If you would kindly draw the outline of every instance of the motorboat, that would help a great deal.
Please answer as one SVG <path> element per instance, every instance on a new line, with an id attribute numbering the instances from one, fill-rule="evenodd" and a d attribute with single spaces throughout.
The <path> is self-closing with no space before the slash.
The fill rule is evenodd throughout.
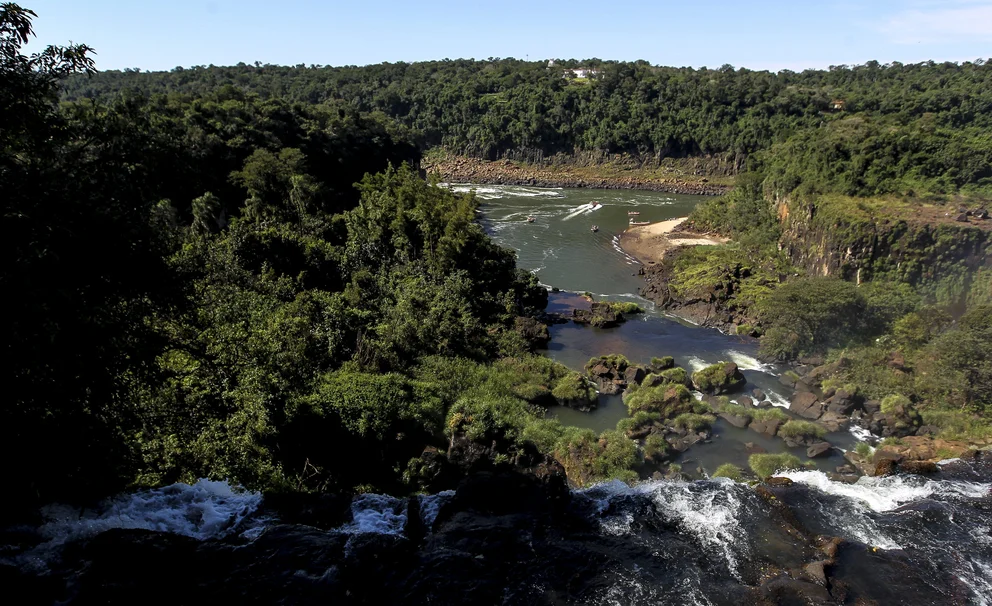
<path id="1" fill-rule="evenodd" d="M 633 219 L 631 219 L 629 224 L 633 226 L 647 225 L 651 223 L 648 221 L 636 221 Z"/>
<path id="2" fill-rule="evenodd" d="M 638 215 L 641 213 L 638 211 L 628 211 L 628 215 Z"/>
<path id="3" fill-rule="evenodd" d="M 527 218 L 527 222 L 529 223 L 533 223 L 535 221 L 535 217 L 531 216 L 528 216 Z"/>
<path id="4" fill-rule="evenodd" d="M 598 225 L 594 225 L 592 226 L 591 227 L 591 231 L 594 232 L 598 232 L 599 228 Z"/>

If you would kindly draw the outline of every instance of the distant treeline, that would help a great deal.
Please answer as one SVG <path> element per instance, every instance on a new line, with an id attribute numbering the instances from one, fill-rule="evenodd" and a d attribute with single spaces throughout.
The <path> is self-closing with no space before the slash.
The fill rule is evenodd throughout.
<path id="1" fill-rule="evenodd" d="M 805 182 L 815 189 L 828 189 L 854 195 L 946 193 L 990 187 L 992 150 L 987 134 L 992 126 L 992 62 L 893 64 L 868 63 L 860 66 L 778 73 L 733 68 L 707 69 L 656 67 L 642 61 L 631 63 L 592 61 L 582 63 L 597 70 L 589 80 L 566 77 L 567 61 L 549 67 L 546 63 L 497 59 L 484 61 L 459 60 L 346 67 L 248 65 L 177 68 L 170 72 L 110 71 L 70 78 L 65 84 L 64 99 L 110 99 L 124 93 L 198 95 L 221 90 L 309 104 L 341 102 L 364 113 L 387 115 L 407 127 L 423 149 L 442 147 L 451 152 L 491 159 L 510 157 L 534 160 L 554 155 L 592 152 L 654 158 L 723 154 L 733 158 L 743 168 L 747 159 L 760 160 L 774 169 L 777 186 L 790 190 Z"/>

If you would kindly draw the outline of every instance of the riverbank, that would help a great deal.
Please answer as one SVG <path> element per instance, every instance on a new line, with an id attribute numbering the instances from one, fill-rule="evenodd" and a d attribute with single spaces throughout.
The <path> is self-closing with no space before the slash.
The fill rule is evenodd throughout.
<path id="1" fill-rule="evenodd" d="M 488 161 L 474 158 L 445 156 L 422 159 L 422 168 L 429 174 L 436 174 L 442 181 L 456 183 L 471 183 L 559 188 L 625 189 L 655 191 L 688 195 L 708 195 L 713 196 L 726 194 L 731 188 L 729 178 L 687 175 L 678 170 L 666 168 L 636 168 L 614 165 L 579 166 L 575 165 L 532 165 L 508 160 Z"/>
<path id="2" fill-rule="evenodd" d="M 644 265 L 652 265 L 660 262 L 669 251 L 681 246 L 706 245 L 716 245 L 726 243 L 728 239 L 706 234 L 699 234 L 688 232 L 678 232 L 677 229 L 686 221 L 687 216 L 642 226 L 633 226 L 624 231 L 619 237 L 620 247 L 628 254 L 634 257 Z"/>

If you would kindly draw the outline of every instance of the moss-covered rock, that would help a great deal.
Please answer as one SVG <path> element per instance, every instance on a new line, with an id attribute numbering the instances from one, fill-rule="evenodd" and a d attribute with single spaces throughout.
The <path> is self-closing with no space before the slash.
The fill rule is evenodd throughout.
<path id="1" fill-rule="evenodd" d="M 661 357 L 651 357 L 651 369 L 653 372 L 657 372 L 675 367 L 675 362 L 673 356 L 665 356 Z"/>
<path id="2" fill-rule="evenodd" d="M 584 411 L 591 410 L 597 406 L 598 395 L 594 387 L 578 372 L 571 372 L 557 381 L 551 393 L 560 405 L 566 406 Z"/>
<path id="3" fill-rule="evenodd" d="M 749 466 L 756 475 L 763 480 L 767 479 L 777 472 L 803 468 L 803 464 L 796 456 L 786 453 L 770 454 L 772 453 L 762 453 L 760 454 L 753 454 L 749 457 L 748 462 Z"/>
<path id="4" fill-rule="evenodd" d="M 728 463 L 726 463 L 719 466 L 712 475 L 713 478 L 722 477 L 728 478 L 736 482 L 742 481 L 743 477 L 743 470 L 738 466 Z"/>
<path id="5" fill-rule="evenodd" d="M 692 384 L 698 390 L 709 395 L 717 395 L 739 391 L 746 383 L 746 379 L 734 362 L 721 362 L 703 369 L 692 374 Z"/>
<path id="6" fill-rule="evenodd" d="M 669 419 L 686 412 L 692 412 L 694 401 L 692 395 L 685 386 L 671 383 L 665 383 L 652 387 L 642 387 L 623 399 L 631 415 L 641 411 L 658 413 L 662 418 Z"/>

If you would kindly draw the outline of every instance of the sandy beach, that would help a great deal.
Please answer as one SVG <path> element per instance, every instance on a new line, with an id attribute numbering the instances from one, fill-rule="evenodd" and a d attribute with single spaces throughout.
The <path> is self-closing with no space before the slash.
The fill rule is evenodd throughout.
<path id="1" fill-rule="evenodd" d="M 653 264 L 661 261 L 667 251 L 682 245 L 713 245 L 727 242 L 727 239 L 703 234 L 681 233 L 671 233 L 688 218 L 682 217 L 647 225 L 629 227 L 620 237 L 620 246 L 628 253 L 647 265 Z"/>

